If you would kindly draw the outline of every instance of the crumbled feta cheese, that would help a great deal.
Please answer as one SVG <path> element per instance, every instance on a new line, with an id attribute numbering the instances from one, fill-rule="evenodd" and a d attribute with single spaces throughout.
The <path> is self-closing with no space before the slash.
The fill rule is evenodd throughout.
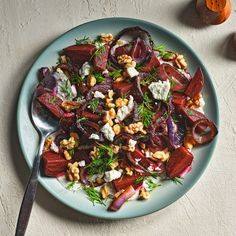
<path id="1" fill-rule="evenodd" d="M 118 109 L 117 114 L 115 121 L 117 123 L 125 119 L 129 113 L 133 110 L 134 106 L 134 100 L 133 96 L 130 95 L 129 97 L 129 101 L 127 106 L 122 106 L 122 107 Z"/>
<path id="2" fill-rule="evenodd" d="M 111 55 L 114 55 L 117 48 L 126 44 L 128 44 L 128 42 L 124 40 L 120 39 L 116 42 L 116 43 L 111 49 Z"/>
<path id="3" fill-rule="evenodd" d="M 155 99 L 160 100 L 165 100 L 167 99 L 170 88 L 170 83 L 168 79 L 165 81 L 152 82 L 149 86 L 150 87 L 148 87 L 152 94 Z"/>
<path id="4" fill-rule="evenodd" d="M 72 87 L 72 86 L 69 79 L 68 78 L 60 68 L 59 67 L 53 75 L 56 81 L 57 88 L 56 92 L 58 97 L 62 99 L 63 100 L 68 99 L 66 100 L 70 100 L 74 98 L 77 94 L 73 94 Z"/>
<path id="5" fill-rule="evenodd" d="M 71 88 L 72 96 L 75 97 L 77 96 L 77 91 L 75 85 L 72 85 Z"/>
<path id="6" fill-rule="evenodd" d="M 133 67 L 128 67 L 126 70 L 126 71 L 130 78 L 134 77 L 139 75 L 139 72 Z"/>
<path id="7" fill-rule="evenodd" d="M 101 92 L 97 91 L 94 93 L 94 98 L 99 98 L 104 99 L 105 97 Z"/>
<path id="8" fill-rule="evenodd" d="M 128 150 L 133 152 L 135 150 L 135 146 L 137 142 L 138 141 L 132 140 L 134 139 L 129 139 L 128 146 Z"/>
<path id="9" fill-rule="evenodd" d="M 153 153 L 148 150 L 145 151 L 145 156 L 148 158 L 152 157 Z"/>
<path id="10" fill-rule="evenodd" d="M 56 142 L 52 142 L 50 146 L 50 150 L 56 153 L 59 153 L 59 147 L 54 143 Z"/>
<path id="11" fill-rule="evenodd" d="M 85 62 L 80 69 L 79 72 L 82 78 L 84 78 L 84 77 L 89 75 L 92 67 L 91 66 L 88 62 Z"/>
<path id="12" fill-rule="evenodd" d="M 109 73 L 110 72 L 106 69 L 101 73 L 104 75 Z"/>
<path id="13" fill-rule="evenodd" d="M 85 160 L 82 160 L 78 162 L 78 164 L 80 167 L 84 167 L 85 165 Z"/>
<path id="14" fill-rule="evenodd" d="M 89 138 L 90 139 L 99 140 L 99 138 L 100 140 L 99 135 L 92 133 Z"/>
<path id="15" fill-rule="evenodd" d="M 121 172 L 116 170 L 109 170 L 111 171 L 107 171 L 105 172 L 105 176 L 104 178 L 105 182 L 111 182 L 113 180 L 117 179 L 121 177 Z"/>
<path id="16" fill-rule="evenodd" d="M 106 123 L 101 129 L 101 131 L 104 135 L 106 139 L 112 142 L 114 138 L 115 134 L 112 128 L 109 124 L 110 123 Z"/>
<path id="17" fill-rule="evenodd" d="M 154 167 L 150 165 L 150 167 L 149 165 L 147 169 L 150 171 L 153 171 L 154 169 Z"/>

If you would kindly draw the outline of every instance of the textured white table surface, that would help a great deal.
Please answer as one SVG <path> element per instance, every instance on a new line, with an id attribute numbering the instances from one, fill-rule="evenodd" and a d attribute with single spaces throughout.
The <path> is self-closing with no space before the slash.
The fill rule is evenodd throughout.
<path id="1" fill-rule="evenodd" d="M 35 203 L 32 212 L 27 231 L 27 235 L 137 235 L 236 235 L 236 50 L 234 54 L 229 45 L 229 38 L 233 32 L 236 32 L 236 0 L 232 1 L 233 7 L 231 16 L 224 24 L 216 26 L 206 26 L 200 22 L 195 12 L 193 1 L 179 0 L 122 0 L 118 1 L 106 0 L 95 1 L 89 0 L 60 1 L 36 0 L 0 0 L 0 7 L 0 97 L 0 133 L 0 236 L 13 235 L 18 213 L 26 182 L 30 172 L 22 156 L 18 142 L 15 118 L 17 97 L 23 80 L 33 61 L 44 47 L 58 36 L 73 27 L 85 22 L 99 18 L 114 16 L 123 16 L 144 19 L 158 24 L 181 36 L 196 52 L 205 63 L 212 77 L 218 96 L 220 108 L 220 131 L 217 146 L 210 164 L 204 174 L 195 186 L 179 200 L 167 208 L 153 214 L 135 219 L 116 221 L 108 221 L 96 219 L 79 214 L 63 205 L 52 197 L 49 193 L 39 186 Z"/>

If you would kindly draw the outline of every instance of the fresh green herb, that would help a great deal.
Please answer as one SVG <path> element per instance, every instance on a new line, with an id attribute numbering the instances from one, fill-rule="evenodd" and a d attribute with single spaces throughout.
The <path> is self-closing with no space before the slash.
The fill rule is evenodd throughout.
<path id="1" fill-rule="evenodd" d="M 144 179 L 144 177 L 139 177 L 133 182 L 136 184 L 137 184 L 143 181 Z"/>
<path id="2" fill-rule="evenodd" d="M 75 39 L 76 43 L 76 45 L 79 45 L 88 43 L 90 41 L 89 37 L 85 36 L 83 38 L 79 39 Z"/>
<path id="3" fill-rule="evenodd" d="M 77 123 L 81 123 L 86 121 L 88 119 L 86 117 L 82 117 L 78 119 L 77 118 Z"/>
<path id="4" fill-rule="evenodd" d="M 78 84 L 84 81 L 85 77 L 84 78 L 78 75 L 72 75 L 72 83 L 74 84 Z"/>
<path id="5" fill-rule="evenodd" d="M 191 116 L 195 115 L 194 114 L 192 110 L 187 110 L 187 115 Z"/>
<path id="6" fill-rule="evenodd" d="M 101 56 L 103 53 L 104 55 L 105 49 L 104 43 L 99 40 L 97 40 L 93 43 L 95 43 L 96 49 L 91 58 L 91 59 L 95 56 Z"/>
<path id="7" fill-rule="evenodd" d="M 97 147 L 99 149 L 101 156 L 105 154 L 106 152 L 109 156 L 113 157 L 114 153 L 112 148 L 108 145 L 104 144 L 98 144 Z"/>
<path id="8" fill-rule="evenodd" d="M 76 182 L 73 181 L 69 183 L 68 184 L 66 187 L 66 189 L 70 190 L 73 189 L 74 186 Z"/>
<path id="9" fill-rule="evenodd" d="M 174 58 L 175 54 L 171 52 L 165 52 L 163 56 L 161 57 L 165 60 L 170 60 Z"/>
<path id="10" fill-rule="evenodd" d="M 183 177 L 175 177 L 170 179 L 176 184 L 178 184 L 182 185 L 183 183 L 182 184 Z"/>
<path id="11" fill-rule="evenodd" d="M 173 88 L 176 84 L 177 82 L 171 78 L 169 78 L 170 84 L 170 88 Z"/>
<path id="12" fill-rule="evenodd" d="M 60 86 L 60 88 L 61 92 L 65 94 L 67 98 L 71 98 L 72 96 L 72 94 L 70 82 L 68 79 L 64 81 L 63 82 Z"/>
<path id="13" fill-rule="evenodd" d="M 95 112 L 99 104 L 99 99 L 97 98 L 93 99 L 89 102 L 89 104 L 90 108 L 92 109 L 93 113 Z"/>
<path id="14" fill-rule="evenodd" d="M 154 50 L 158 51 L 161 57 L 162 56 L 166 53 L 166 46 L 163 44 L 159 44 L 161 45 L 156 45 L 154 46 Z"/>
<path id="15" fill-rule="evenodd" d="M 142 70 L 144 67 L 142 64 L 138 63 L 137 63 L 135 68 L 138 70 Z"/>
<path id="16" fill-rule="evenodd" d="M 174 122 L 174 123 L 178 123 L 179 122 L 179 118 L 177 114 L 175 113 L 172 114 L 172 118 Z"/>
<path id="17" fill-rule="evenodd" d="M 70 155 L 70 156 L 74 156 L 75 150 L 75 148 L 73 148 L 69 150 L 68 151 Z"/>
<path id="18" fill-rule="evenodd" d="M 109 76 L 110 76 L 114 78 L 118 78 L 117 77 L 121 76 L 122 70 L 121 69 L 118 69 L 114 70 L 110 72 L 109 71 Z"/>
<path id="19" fill-rule="evenodd" d="M 147 86 L 152 83 L 152 82 L 157 81 L 158 77 L 158 70 L 157 68 L 153 68 L 151 72 L 144 78 L 141 80 L 140 84 L 144 86 Z"/>
<path id="20" fill-rule="evenodd" d="M 105 205 L 100 194 L 95 188 L 91 187 L 84 187 L 83 189 L 91 202 L 92 202 L 93 206 L 96 204 L 94 203 L 104 205 L 105 207 Z"/>
<path id="21" fill-rule="evenodd" d="M 94 77 L 96 78 L 96 82 L 99 83 L 101 83 L 105 81 L 105 78 L 102 74 L 98 73 L 94 73 Z"/>
<path id="22" fill-rule="evenodd" d="M 108 169 L 112 166 L 113 163 L 117 162 L 118 159 L 110 156 L 104 156 L 102 157 L 93 159 L 90 163 L 86 168 L 88 170 L 88 174 L 91 176 L 95 175 L 96 174 L 102 174 Z"/>
<path id="23" fill-rule="evenodd" d="M 160 184 L 155 182 L 151 179 L 147 179 L 147 183 L 146 181 L 149 191 L 152 191 L 156 188 L 162 185 Z"/>
<path id="24" fill-rule="evenodd" d="M 142 121 L 145 127 L 148 128 L 151 123 L 152 119 L 154 115 L 153 111 L 152 113 L 152 108 L 153 108 L 151 103 L 151 99 L 149 98 L 147 93 L 144 94 L 144 99 L 142 103 L 143 104 L 138 105 L 137 109 L 139 117 Z"/>

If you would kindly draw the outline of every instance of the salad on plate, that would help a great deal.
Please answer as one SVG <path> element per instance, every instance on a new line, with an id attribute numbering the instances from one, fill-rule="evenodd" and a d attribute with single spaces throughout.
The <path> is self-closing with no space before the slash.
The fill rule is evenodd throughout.
<path id="1" fill-rule="evenodd" d="M 111 33 L 103 33 L 95 39 L 84 36 L 76 40 L 74 45 L 69 46 L 60 51 L 58 63 L 51 68 L 45 67 L 39 69 L 38 76 L 39 82 L 36 91 L 39 108 L 54 118 L 59 120 L 60 128 L 46 138 L 42 155 L 43 171 L 44 176 L 57 178 L 61 182 L 66 183 L 65 187 L 69 190 L 83 190 L 93 204 L 103 204 L 108 203 L 108 211 L 118 211 L 124 203 L 130 199 L 147 200 L 155 188 L 159 188 L 163 181 L 173 181 L 180 184 L 182 179 L 191 170 L 194 157 L 192 148 L 211 142 L 217 134 L 217 129 L 214 123 L 204 115 L 204 101 L 201 91 L 204 85 L 204 76 L 201 68 L 196 68 L 195 74 L 190 74 L 185 56 L 167 49 L 164 45 L 156 45 L 148 31 L 138 27 L 131 27 L 124 29 L 114 37 Z"/>

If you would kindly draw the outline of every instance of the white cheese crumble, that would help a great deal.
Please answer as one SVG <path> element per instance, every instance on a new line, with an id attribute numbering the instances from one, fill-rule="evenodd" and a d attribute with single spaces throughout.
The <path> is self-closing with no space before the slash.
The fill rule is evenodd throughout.
<path id="1" fill-rule="evenodd" d="M 110 182 L 121 177 L 121 172 L 116 170 L 109 170 L 111 171 L 107 171 L 105 172 L 105 176 L 104 178 L 105 182 Z"/>
<path id="2" fill-rule="evenodd" d="M 128 44 L 128 42 L 124 40 L 120 39 L 119 39 L 115 45 L 111 48 L 111 54 L 114 55 L 115 53 L 115 51 L 117 48 L 126 44 Z"/>
<path id="3" fill-rule="evenodd" d="M 153 153 L 151 151 L 147 150 L 145 152 L 145 157 L 149 158 L 152 157 Z"/>
<path id="4" fill-rule="evenodd" d="M 90 139 L 99 140 L 99 138 L 100 140 L 99 135 L 92 133 L 89 138 Z"/>
<path id="5" fill-rule="evenodd" d="M 133 67 L 128 67 L 126 70 L 126 71 L 130 78 L 134 77 L 139 75 L 139 72 Z"/>
<path id="6" fill-rule="evenodd" d="M 104 99 L 105 97 L 101 92 L 97 91 L 94 93 L 94 98 L 99 98 Z"/>
<path id="7" fill-rule="evenodd" d="M 125 119 L 129 113 L 133 110 L 134 106 L 134 100 L 133 96 L 130 95 L 129 97 L 129 101 L 127 107 L 126 105 L 121 107 L 121 108 L 118 109 L 115 121 L 117 123 Z"/>
<path id="8" fill-rule="evenodd" d="M 56 142 L 52 142 L 50 146 L 50 150 L 56 153 L 59 153 L 59 147 L 54 143 Z"/>
<path id="9" fill-rule="evenodd" d="M 85 62 L 82 66 L 79 71 L 79 73 L 83 79 L 86 75 L 87 77 L 90 73 L 92 68 L 90 64 L 87 62 Z"/>
<path id="10" fill-rule="evenodd" d="M 134 150 L 135 148 L 135 144 L 136 146 L 137 141 L 133 140 L 134 139 L 129 139 L 128 146 L 128 150 Z"/>
<path id="11" fill-rule="evenodd" d="M 78 164 L 80 167 L 84 167 L 85 165 L 85 160 L 82 160 L 78 162 Z"/>
<path id="12" fill-rule="evenodd" d="M 165 100 L 167 99 L 170 88 L 170 83 L 168 79 L 165 81 L 152 82 L 149 86 L 150 87 L 148 87 L 152 94 L 155 99 L 160 100 Z"/>
<path id="13" fill-rule="evenodd" d="M 115 134 L 112 128 L 109 124 L 110 123 L 106 123 L 101 129 L 101 131 L 104 135 L 106 139 L 112 142 L 114 139 Z"/>
<path id="14" fill-rule="evenodd" d="M 192 108 L 195 110 L 200 112 L 204 114 L 204 110 L 203 109 L 205 105 L 205 102 L 202 96 L 201 97 L 199 100 L 200 104 L 201 105 L 197 108 Z"/>

